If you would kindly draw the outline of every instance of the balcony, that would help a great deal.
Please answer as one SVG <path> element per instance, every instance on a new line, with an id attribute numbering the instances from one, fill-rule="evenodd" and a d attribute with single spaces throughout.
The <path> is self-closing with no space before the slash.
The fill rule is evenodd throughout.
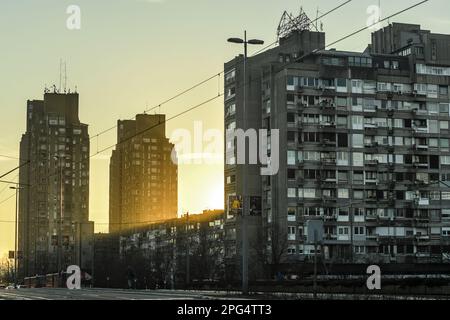
<path id="1" fill-rule="evenodd" d="M 430 200 L 427 198 L 420 198 L 415 200 L 415 204 L 419 206 L 429 206 L 430 204 Z"/>
<path id="2" fill-rule="evenodd" d="M 413 147 L 414 150 L 423 151 L 427 151 L 429 148 L 429 146 L 427 145 L 414 144 Z"/>
<path id="3" fill-rule="evenodd" d="M 413 165 L 416 167 L 421 168 L 428 168 L 428 163 L 424 163 L 419 161 L 415 161 L 414 163 L 413 161 Z"/>
<path id="4" fill-rule="evenodd" d="M 413 113 L 413 114 L 426 116 L 427 114 L 428 116 L 428 111 L 426 110 L 419 109 L 416 108 L 411 110 Z"/>
<path id="5" fill-rule="evenodd" d="M 335 147 L 336 145 L 336 141 L 332 141 L 327 139 L 324 139 L 322 142 L 323 145 L 326 146 L 330 146 Z"/>
<path id="6" fill-rule="evenodd" d="M 323 121 L 319 123 L 320 126 L 330 128 L 335 128 L 336 126 L 335 122 L 334 122 Z"/>
<path id="7" fill-rule="evenodd" d="M 324 240 L 337 240 L 337 235 L 335 234 L 325 234 L 324 236 Z"/>
<path id="8" fill-rule="evenodd" d="M 365 123 L 364 125 L 364 129 L 369 130 L 374 130 L 378 129 L 378 125 L 374 123 Z"/>
<path id="9" fill-rule="evenodd" d="M 377 148 L 379 146 L 377 142 L 373 141 L 369 142 L 365 142 L 364 145 L 365 148 Z"/>
<path id="10" fill-rule="evenodd" d="M 429 128 L 427 127 L 418 127 L 414 126 L 413 129 L 415 133 L 422 133 L 426 134 L 429 133 Z"/>
<path id="11" fill-rule="evenodd" d="M 330 158 L 326 159 L 328 158 L 323 158 L 321 161 L 322 165 L 333 166 L 337 165 L 336 164 L 336 159 Z"/>
<path id="12" fill-rule="evenodd" d="M 363 109 L 364 112 L 376 112 L 378 108 L 376 107 L 378 106 L 364 106 Z"/>
<path id="13" fill-rule="evenodd" d="M 378 235 L 374 234 L 370 234 L 366 235 L 366 240 L 369 241 L 377 241 L 378 239 Z"/>
<path id="14" fill-rule="evenodd" d="M 378 160 L 365 160 L 364 163 L 367 166 L 377 166 L 379 164 Z"/>

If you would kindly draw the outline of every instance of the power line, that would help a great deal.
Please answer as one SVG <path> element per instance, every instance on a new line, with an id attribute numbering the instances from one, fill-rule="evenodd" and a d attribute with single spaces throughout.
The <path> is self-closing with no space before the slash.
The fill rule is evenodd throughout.
<path id="1" fill-rule="evenodd" d="M 220 80 L 220 75 L 224 74 L 225 70 L 223 70 L 209 77 L 178 93 L 155 106 L 151 108 L 144 110 L 144 113 L 150 112 L 172 101 L 193 90 L 214 79 L 217 78 Z M 320 19 L 328 15 L 344 6 L 353 0 L 348 0 L 343 3 L 325 13 L 311 22 L 311 24 Z M 98 133 L 94 135 L 89 138 L 90 141 L 96 138 L 98 139 L 100 136 L 116 128 L 117 128 L 117 124 L 113 126 Z M 278 39 L 276 41 L 255 52 L 252 56 L 254 56 L 265 50 L 269 48 L 278 42 Z M 236 66 L 241 63 L 244 61 L 237 61 Z M 104 151 L 110 149 L 111 147 L 106 148 L 102 150 Z M 131 121 L 137 117 L 135 116 L 130 119 Z M 99 155 L 99 152 L 95 153 Z M 8 172 L 6 175 L 12 172 Z M 18 159 L 17 157 L 13 159 Z M 36 160 L 32 161 L 35 162 Z"/>
<path id="2" fill-rule="evenodd" d="M 169 121 L 179 117 L 204 105 L 215 100 L 220 97 L 224 95 L 224 93 L 218 93 L 218 95 L 194 106 L 184 111 L 179 113 L 172 117 L 154 126 L 148 128 L 130 137 L 110 146 L 103 149 L 89 156 L 90 158 L 125 142 L 146 132 L 158 126 L 166 123 Z M 316 53 L 321 50 L 323 50 L 330 46 L 345 40 L 371 27 L 379 22 L 372 24 L 360 29 L 329 44 L 324 46 L 323 48 L 315 49 L 309 53 L 305 54 L 301 57 L 296 59 L 292 62 L 284 64 L 283 68 L 284 67 L 294 64 L 303 59 L 311 54 Z M 388 17 L 381 20 L 380 22 L 385 21 L 400 14 L 410 10 L 425 3 L 430 0 L 425 0 L 404 9 L 393 14 Z M 51 177 L 56 174 L 50 174 L 47 178 Z M 215 78 L 219 74 L 217 74 L 210 78 Z M 260 79 L 255 79 L 251 81 L 255 81 Z M 0 202 L 1 205 L 4 202 Z M 79 163 L 84 163 L 80 161 Z M 9 199 L 3 200 L 5 201 Z"/>
<path id="3" fill-rule="evenodd" d="M 20 158 L 12 156 L 6 155 L 1 155 L 0 153 L 0 158 L 4 158 L 16 160 L 20 160 Z"/>
<path id="4" fill-rule="evenodd" d="M 15 193 L 13 194 L 9 197 L 0 202 L 0 205 L 6 202 L 15 196 Z"/>
<path id="5" fill-rule="evenodd" d="M 2 189 L 0 190 L 0 194 L 1 194 L 10 187 L 7 185 Z M 18 178 L 19 174 L 18 172 L 15 177 L 12 179 L 14 180 Z M 5 183 L 9 183 L 5 181 L 0 181 L 0 182 Z M 16 183 L 12 183 L 10 184 L 14 184 Z"/>
<path id="6" fill-rule="evenodd" d="M 148 128 L 126 139 L 115 144 L 105 148 L 89 156 L 89 158 L 99 154 L 135 137 L 171 120 L 200 107 L 207 103 L 212 101 L 224 95 L 224 93 L 220 94 L 220 92 L 218 95 L 201 103 L 174 116 L 154 126 Z M 347 36 L 341 38 L 327 45 L 322 48 L 316 49 L 296 59 L 292 62 L 287 63 L 282 66 L 285 67 L 293 64 L 303 59 L 311 54 L 315 53 L 337 43 L 345 40 L 369 28 L 378 23 L 378 22 L 360 29 L 354 32 Z M 429 1 L 429 0 L 422 1 L 395 13 L 384 19 L 381 22 L 389 19 L 398 15 L 414 8 L 420 5 Z M 341 7 L 350 1 L 345 2 L 338 7 Z M 47 178 L 54 176 L 56 174 L 50 174 Z M 81 160 L 78 164 L 84 163 Z M 217 73 L 215 76 L 209 78 L 217 77 Z M 259 80 L 260 79 L 255 79 L 251 81 Z M 328 12 L 323 15 L 330 14 Z M 331 11 L 336 10 L 335 8 Z"/>

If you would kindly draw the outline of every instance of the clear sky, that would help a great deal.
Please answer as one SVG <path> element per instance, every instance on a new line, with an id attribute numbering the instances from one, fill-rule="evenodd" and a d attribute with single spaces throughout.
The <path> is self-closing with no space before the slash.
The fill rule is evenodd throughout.
<path id="1" fill-rule="evenodd" d="M 324 12 L 345 1 L 333 0 L 146 0 L 0 0 L 0 154 L 17 157 L 21 135 L 25 129 L 26 99 L 42 99 L 44 86 L 59 83 L 59 60 L 67 60 L 69 88 L 77 87 L 80 94 L 80 120 L 88 125 L 91 136 L 116 124 L 117 120 L 131 117 L 223 69 L 223 63 L 241 51 L 241 47 L 225 43 L 228 37 L 241 35 L 246 28 L 249 36 L 262 39 L 269 43 L 275 41 L 277 24 L 284 10 L 298 14 L 300 4 L 313 19 L 317 10 Z M 223 208 L 223 165 L 184 165 L 179 167 L 179 211 L 195 213 L 207 208 Z M 91 173 L 90 218 L 96 222 L 96 231 L 107 231 L 108 214 L 109 162 L 110 150 L 91 160 Z M 366 25 L 368 5 L 378 5 L 378 0 L 356 0 L 322 20 L 328 43 Z M 392 21 L 418 23 L 434 32 L 450 33 L 450 2 L 446 0 L 432 0 L 427 4 L 397 17 Z M 223 100 L 219 99 L 167 124 L 168 135 L 178 128 L 192 129 L 195 121 L 202 121 L 205 129 L 223 129 Z M 14 216 L 14 197 L 5 202 L 1 202 L 14 194 L 6 185 L 0 184 L 0 258 L 6 250 L 13 248 Z M 217 94 L 219 82 L 214 81 L 156 110 L 169 117 Z M 362 51 L 370 41 L 370 32 L 365 32 L 335 46 L 339 49 Z M 66 29 L 67 7 L 74 4 L 81 8 L 81 30 Z M 408 0 L 392 1 L 381 0 L 383 17 L 417 2 Z M 112 132 L 91 141 L 92 152 L 115 143 L 116 131 Z M 0 157 L 0 175 L 17 165 L 17 160 Z M 4 178 L 15 179 L 16 173 Z"/>

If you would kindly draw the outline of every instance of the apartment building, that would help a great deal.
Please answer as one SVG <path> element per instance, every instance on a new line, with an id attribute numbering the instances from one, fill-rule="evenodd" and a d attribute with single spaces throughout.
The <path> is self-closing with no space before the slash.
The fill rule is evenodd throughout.
<path id="1" fill-rule="evenodd" d="M 177 165 L 172 158 L 174 146 L 165 135 L 165 115 L 156 115 L 138 114 L 135 120 L 118 121 L 117 145 L 111 156 L 110 169 L 110 232 L 117 233 L 158 221 L 175 218 L 177 214 L 177 200 L 178 172 Z"/>
<path id="2" fill-rule="evenodd" d="M 79 93 L 51 93 L 46 91 L 43 100 L 33 100 L 27 102 L 26 132 L 22 137 L 20 145 L 20 162 L 25 165 L 20 168 L 19 178 L 20 186 L 19 195 L 18 254 L 19 277 L 58 272 L 65 269 L 70 265 L 79 265 L 83 270 L 91 272 L 93 260 L 93 239 L 94 225 L 89 220 L 89 148 L 90 144 L 87 125 L 79 121 Z"/>
<path id="3" fill-rule="evenodd" d="M 261 197 L 262 216 L 249 218 L 254 227 L 249 234 L 250 241 L 260 239 L 269 264 L 304 261 L 315 254 L 315 246 L 306 237 L 308 220 L 323 221 L 323 239 L 317 245 L 317 252 L 326 261 L 336 263 L 413 263 L 448 262 L 450 250 L 450 135 L 449 127 L 450 35 L 433 34 L 417 25 L 395 23 L 372 34 L 372 42 L 364 52 L 325 50 L 325 34 L 308 28 L 292 30 L 279 40 L 279 46 L 250 58 L 247 82 L 247 114 L 242 112 L 243 88 L 242 56 L 225 64 L 225 128 L 280 129 L 280 169 L 278 175 L 263 177 L 250 170 L 248 194 Z M 242 166 L 231 163 L 225 167 L 225 199 L 242 195 Z M 227 200 L 226 206 L 227 216 L 226 231 L 232 233 L 239 229 L 240 220 Z M 228 245 L 229 256 L 238 256 L 241 239 L 238 230 L 237 235 Z M 244 116 L 249 119 L 247 128 L 242 127 Z"/>
<path id="4" fill-rule="evenodd" d="M 145 275 L 149 279 L 151 278 L 159 283 L 165 283 L 169 288 L 173 285 L 178 287 L 186 282 L 186 275 L 188 271 L 190 280 L 209 280 L 216 281 L 223 278 L 225 273 L 224 246 L 224 210 L 213 210 L 211 211 L 204 211 L 200 214 L 193 214 L 149 225 L 120 236 L 120 259 L 128 265 L 135 269 L 142 279 Z"/>

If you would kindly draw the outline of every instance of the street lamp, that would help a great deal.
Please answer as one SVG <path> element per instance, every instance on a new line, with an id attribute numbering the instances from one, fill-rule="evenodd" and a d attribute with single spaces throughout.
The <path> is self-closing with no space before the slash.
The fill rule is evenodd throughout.
<path id="1" fill-rule="evenodd" d="M 242 225 L 241 229 L 242 245 L 242 292 L 244 295 L 248 294 L 248 250 L 247 227 L 247 220 L 246 215 L 249 208 L 248 204 L 250 204 L 246 198 L 247 181 L 246 176 L 246 166 L 245 162 L 242 171 L 243 181 L 243 185 L 242 198 L 243 202 L 242 211 Z M 243 126 L 245 131 L 247 129 L 246 120 L 246 101 L 247 69 L 246 71 L 247 59 L 247 51 L 248 45 L 263 45 L 264 41 L 256 39 L 252 39 L 247 41 L 247 33 L 248 32 L 244 31 L 244 39 L 238 38 L 229 38 L 228 42 L 236 44 L 244 44 L 244 52 L 243 75 L 244 80 L 243 83 Z"/>
<path id="2" fill-rule="evenodd" d="M 18 191 L 24 188 L 16 186 L 11 186 L 10 189 L 15 190 L 15 198 L 16 196 L 15 205 L 15 235 L 14 262 L 14 285 L 16 288 L 17 284 L 17 261 L 18 245 L 17 241 L 18 233 Z"/>
<path id="3" fill-rule="evenodd" d="M 62 262 L 62 254 L 63 256 L 62 247 L 62 234 L 64 214 L 63 211 L 63 162 L 64 158 L 62 156 L 58 155 L 54 155 L 54 160 L 59 162 L 59 179 L 60 184 L 59 188 L 60 194 L 60 204 L 59 202 L 60 208 L 58 232 L 58 236 L 57 239 L 58 243 L 57 258 L 57 271 L 61 276 Z"/>

